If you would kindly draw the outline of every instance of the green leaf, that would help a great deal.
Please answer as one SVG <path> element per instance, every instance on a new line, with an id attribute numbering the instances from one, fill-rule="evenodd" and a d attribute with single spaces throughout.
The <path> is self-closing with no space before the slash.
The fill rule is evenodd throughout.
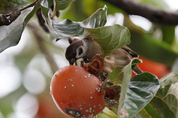
<path id="1" fill-rule="evenodd" d="M 76 0 L 70 5 L 71 6 L 67 8 L 67 10 L 63 16 L 62 14 L 62 18 L 65 19 L 70 19 L 74 21 L 81 21 L 85 19 L 92 14 L 99 8 L 102 8 L 105 4 L 109 9 L 107 11 L 107 13 L 112 14 L 118 13 L 122 11 L 123 10 L 121 10 L 117 7 L 113 5 L 108 3 L 107 1 L 91 0 Z M 77 6 L 81 5 L 80 6 L 80 7 Z"/>
<path id="2" fill-rule="evenodd" d="M 124 68 L 122 67 L 116 67 L 108 76 L 108 77 L 110 80 L 112 82 L 116 84 L 120 83 L 120 79 L 124 78 L 123 77 L 123 72 L 120 73 L 120 71 Z M 142 63 L 142 61 L 137 59 L 135 60 L 133 61 L 135 62 L 133 62 L 131 67 L 134 68 L 135 67 L 137 63 Z"/>
<path id="3" fill-rule="evenodd" d="M 129 87 L 127 91 L 127 95 L 122 109 L 127 111 L 129 115 L 129 118 L 134 116 L 150 102 L 155 95 L 160 86 L 158 78 L 150 73 L 146 72 L 143 73 L 135 76 L 130 80 Z"/>
<path id="4" fill-rule="evenodd" d="M 89 26 L 90 27 L 94 28 L 99 26 L 103 26 L 105 24 L 107 15 L 106 16 L 107 9 L 106 5 L 103 9 L 99 9 L 87 19 L 81 23 L 82 22 L 75 22 L 68 19 L 66 19 L 60 22 L 50 21 L 52 22 L 52 26 L 54 30 L 58 37 L 69 37 L 77 35 L 83 35 L 84 31 L 84 28 Z M 94 22 L 95 21 L 97 22 Z"/>
<path id="5" fill-rule="evenodd" d="M 0 52 L 1 52 L 8 48 L 9 47 L 17 45 L 20 40 L 21 36 L 26 25 L 31 18 L 39 7 L 40 7 L 40 1 L 38 1 L 33 9 L 27 16 L 25 15 L 22 16 L 26 18 L 25 19 L 21 18 L 20 20 L 20 18 L 16 20 L 18 22 L 14 22 L 9 26 L 4 26 L 0 27 L 0 33 L 2 33 L 1 38 L 3 39 L 0 39 Z M 9 32 L 8 30 L 9 33 L 6 34 L 5 31 L 7 31 L 8 28 Z"/>
<path id="6" fill-rule="evenodd" d="M 150 116 L 158 118 L 165 118 L 169 117 L 173 118 L 177 118 L 177 113 L 176 115 L 178 108 L 178 97 L 177 86 L 175 85 L 178 85 L 178 75 L 174 72 L 166 76 L 160 80 L 160 88 L 157 93 L 157 94 L 149 104 L 144 108 Z"/>
<path id="7" fill-rule="evenodd" d="M 170 118 L 168 117 L 172 118 L 176 118 L 175 114 L 173 113 L 169 107 L 163 100 L 158 97 L 154 97 L 152 101 L 150 103 L 159 113 L 161 117 L 162 118 Z"/>
<path id="8" fill-rule="evenodd" d="M 20 24 L 11 31 L 10 34 L 6 35 L 8 36 L 4 38 L 4 39 L 0 41 L 0 52 L 1 52 L 8 48 L 9 47 L 17 45 L 20 40 L 24 27 L 23 28 L 23 23 Z"/>
<path id="9" fill-rule="evenodd" d="M 65 20 L 60 22 L 58 22 L 52 21 L 52 26 L 54 30 L 58 37 L 69 37 L 77 35 L 82 35 L 84 32 L 84 28 L 83 28 L 79 26 L 79 22 L 75 22 L 68 19 Z"/>
<path id="10" fill-rule="evenodd" d="M 151 104 L 147 104 L 144 108 L 144 109 L 141 110 L 136 116 L 136 118 L 161 118 L 160 114 L 155 110 Z"/>
<path id="11" fill-rule="evenodd" d="M 42 0 L 41 4 L 43 7 L 50 8 L 53 4 L 54 1 L 56 3 L 54 3 L 56 6 L 55 5 L 56 9 L 57 10 L 62 10 L 66 8 L 72 1 L 75 1 L 73 0 Z"/>
<path id="12" fill-rule="evenodd" d="M 101 113 L 99 113 L 96 118 L 111 118 L 105 114 Z"/>
<path id="13" fill-rule="evenodd" d="M 62 10 L 66 8 L 70 3 L 74 1 L 75 0 L 55 0 L 56 2 L 56 10 Z"/>
<path id="14" fill-rule="evenodd" d="M 157 118 L 161 118 L 161 117 L 158 111 L 156 111 L 156 110 L 150 103 L 146 105 L 144 109 L 145 109 L 145 110 L 149 115 L 149 116 Z"/>
<path id="15" fill-rule="evenodd" d="M 41 3 L 42 6 L 48 8 L 50 8 L 52 6 L 53 2 L 53 0 L 42 0 Z"/>
<path id="16" fill-rule="evenodd" d="M 173 118 L 177 118 L 178 116 L 178 74 L 174 72 L 173 72 L 169 74 L 160 80 L 160 88 L 157 93 L 153 100 L 150 103 L 159 113 L 161 116 L 161 118 L 169 118 L 167 117 Z"/>
<path id="17" fill-rule="evenodd" d="M 111 81 L 115 81 L 118 77 L 120 74 L 119 72 L 121 71 L 122 67 L 116 67 L 108 76 L 108 77 L 110 80 Z"/>
<path id="18" fill-rule="evenodd" d="M 15 9 L 19 8 L 23 6 L 27 3 L 27 1 L 21 0 L 1 0 L 0 3 L 0 13 L 7 14 Z"/>
<path id="19" fill-rule="evenodd" d="M 116 114 L 112 111 L 106 107 L 105 107 L 102 112 L 102 114 L 104 114 L 108 116 L 108 118 L 117 118 L 117 114 Z M 97 117 L 98 118 L 98 114 Z M 103 118 L 102 116 L 101 118 Z"/>
<path id="20" fill-rule="evenodd" d="M 177 57 L 171 69 L 173 73 L 174 72 L 177 72 L 178 74 L 178 59 Z"/>
<path id="21" fill-rule="evenodd" d="M 146 110 L 144 109 L 142 109 L 136 116 L 135 114 L 136 118 L 150 118 L 150 117 Z"/>
<path id="22" fill-rule="evenodd" d="M 81 23 L 80 25 L 85 28 L 92 28 L 101 27 L 105 25 L 107 21 L 107 6 L 105 5 L 104 7 L 99 9 L 88 18 Z"/>
<path id="23" fill-rule="evenodd" d="M 143 73 L 135 76 L 130 80 L 131 76 L 131 69 L 133 65 L 140 62 L 141 61 L 137 59 L 133 59 L 130 63 L 123 68 L 122 72 L 124 73 L 122 85 L 122 88 L 119 101 L 118 113 L 119 117 L 121 115 L 120 112 L 123 111 L 121 112 L 125 111 L 125 113 L 128 113 L 121 117 L 127 117 L 127 114 L 129 118 L 130 118 L 134 116 L 148 104 L 152 99 L 155 95 L 160 86 L 158 78 L 150 73 L 146 72 Z"/>
<path id="24" fill-rule="evenodd" d="M 86 29 L 91 35 L 94 39 L 96 41 L 100 44 L 103 50 L 103 56 L 106 56 L 112 53 L 116 50 L 121 47 L 129 44 L 130 42 L 130 34 L 129 30 L 126 27 L 116 24 L 112 26 L 101 27 L 93 29 Z"/>
<path id="25" fill-rule="evenodd" d="M 174 43 L 175 37 L 175 26 L 168 26 L 165 25 L 161 26 L 161 28 L 163 37 L 163 41 L 164 41 L 169 44 L 172 45 L 173 41 Z"/>
<path id="26" fill-rule="evenodd" d="M 150 34 L 146 33 L 141 34 L 137 32 L 133 31 L 129 31 L 131 32 L 132 43 L 128 46 L 136 52 L 141 56 L 153 61 L 161 63 L 163 63 L 169 67 L 173 67 L 172 66 L 175 60 L 178 56 L 178 53 L 175 52 L 170 45 L 162 41 L 160 41 L 157 39 L 153 38 Z"/>
<path id="27" fill-rule="evenodd" d="M 178 82 L 178 74 L 175 72 L 173 72 L 164 77 L 160 79 L 160 90 L 162 90 L 165 86 L 170 85 L 171 85 Z"/>
<path id="28" fill-rule="evenodd" d="M 129 84 L 130 79 L 132 74 L 132 65 L 140 61 L 137 59 L 132 59 L 131 62 L 122 69 L 121 73 L 123 73 L 122 84 L 121 88 L 123 88 L 121 90 L 119 102 L 118 113 L 118 115 L 120 115 L 120 111 L 122 108 L 124 104 L 124 102 L 126 98 L 127 91 Z"/>

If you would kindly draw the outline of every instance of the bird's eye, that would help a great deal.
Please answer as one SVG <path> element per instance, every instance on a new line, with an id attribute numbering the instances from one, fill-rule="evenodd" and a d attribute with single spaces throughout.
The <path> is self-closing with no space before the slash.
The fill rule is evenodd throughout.
<path id="1" fill-rule="evenodd" d="M 83 52 L 83 49 L 81 48 L 79 48 L 79 54 L 80 56 Z"/>
<path id="2" fill-rule="evenodd" d="M 72 55 L 73 55 L 74 58 L 76 55 L 76 51 L 74 51 Z"/>

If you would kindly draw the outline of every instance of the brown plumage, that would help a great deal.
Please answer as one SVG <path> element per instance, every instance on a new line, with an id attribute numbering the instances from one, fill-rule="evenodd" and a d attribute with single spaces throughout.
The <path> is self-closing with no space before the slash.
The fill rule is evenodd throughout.
<path id="1" fill-rule="evenodd" d="M 90 59 L 97 54 L 102 54 L 102 51 L 100 46 L 95 40 L 94 42 L 93 38 L 89 35 L 80 40 L 78 39 L 74 39 L 73 41 L 69 40 L 70 44 L 66 51 L 66 59 L 71 63 L 69 64 L 73 64 L 77 59 L 81 58 L 86 59 Z M 104 58 L 105 62 L 106 68 L 104 68 L 104 71 L 108 73 L 112 72 L 112 71 L 114 67 L 113 65 L 115 65 L 117 67 L 123 67 L 127 65 L 132 59 L 133 58 L 138 57 L 138 54 L 132 50 L 128 47 L 126 46 L 124 46 L 120 48 L 116 50 L 116 51 L 109 55 Z M 139 74 L 142 73 L 142 70 L 136 65 L 133 69 L 135 73 Z"/>

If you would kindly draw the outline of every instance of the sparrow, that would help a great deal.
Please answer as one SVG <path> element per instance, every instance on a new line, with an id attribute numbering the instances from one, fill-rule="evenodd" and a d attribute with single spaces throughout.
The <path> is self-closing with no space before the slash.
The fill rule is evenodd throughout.
<path id="1" fill-rule="evenodd" d="M 68 60 L 71 65 L 78 59 L 82 58 L 85 60 L 91 59 L 91 58 L 97 54 L 102 54 L 102 49 L 100 45 L 94 40 L 93 39 L 91 35 L 87 35 L 87 36 L 81 39 L 82 40 L 74 38 L 76 39 L 69 38 L 69 43 L 71 44 L 67 47 L 65 55 L 66 59 Z M 115 51 L 111 54 L 105 57 L 104 57 L 106 64 L 104 65 L 108 66 L 103 70 L 108 73 L 112 72 L 112 69 L 113 71 L 115 67 L 123 67 L 127 65 L 132 59 L 133 58 L 137 58 L 139 55 L 128 47 L 129 46 L 123 46 Z M 139 74 L 143 72 L 139 67 L 137 64 L 133 69 L 133 71 L 137 74 Z M 107 64 L 110 63 L 112 64 Z"/>

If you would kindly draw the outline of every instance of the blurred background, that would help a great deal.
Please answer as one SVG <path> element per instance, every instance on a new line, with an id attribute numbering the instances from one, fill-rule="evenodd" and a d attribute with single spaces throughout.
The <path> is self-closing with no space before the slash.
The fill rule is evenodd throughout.
<path id="1" fill-rule="evenodd" d="M 69 44 L 67 40 L 63 39 L 56 42 L 52 34 L 46 33 L 40 26 L 37 19 L 36 15 L 30 20 L 30 21 L 24 31 L 20 41 L 18 45 L 7 49 L 0 54 L 0 118 L 68 118 L 60 112 L 55 105 L 51 97 L 50 92 L 50 82 L 52 77 L 56 70 L 65 66 L 69 64 L 65 58 L 64 52 L 66 48 Z M 128 27 L 131 33 L 131 40 L 132 42 L 129 46 L 140 55 L 140 57 L 143 61 L 143 63 L 138 65 L 145 71 L 151 72 L 156 75 L 160 78 L 172 71 L 177 71 L 177 63 L 176 59 L 178 56 L 178 27 L 165 25 L 155 24 L 144 18 L 139 16 L 131 15 L 130 16 L 120 9 L 115 7 L 110 4 L 106 2 L 93 0 L 76 0 L 66 9 L 60 12 L 60 16 L 58 20 L 62 20 L 67 18 L 76 21 L 81 21 L 85 19 L 89 16 L 99 8 L 101 8 L 106 4 L 108 8 L 108 21 L 106 25 L 120 24 Z M 133 0 L 141 4 L 150 5 L 156 8 L 169 11 L 178 11 L 178 1 L 174 0 Z M 19 2 L 15 7 L 19 7 L 20 2 L 24 3 L 24 1 L 15 1 L 13 4 Z M 25 2 L 33 2 L 31 1 L 25 1 Z"/>

